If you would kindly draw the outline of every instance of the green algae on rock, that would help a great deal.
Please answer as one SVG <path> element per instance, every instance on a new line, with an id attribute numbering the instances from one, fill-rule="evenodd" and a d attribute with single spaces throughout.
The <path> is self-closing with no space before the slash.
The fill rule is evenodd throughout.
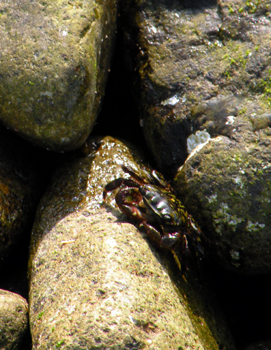
<path id="1" fill-rule="evenodd" d="M 174 187 L 187 208 L 198 222 L 208 239 L 209 253 L 228 269 L 241 273 L 254 275 L 271 272 L 271 260 L 270 253 L 271 241 L 270 237 L 271 221 L 271 208 L 270 204 L 271 192 L 271 165 L 270 161 L 271 147 L 271 137 L 270 128 L 262 130 L 260 136 L 252 133 L 250 122 L 247 120 L 247 127 L 237 135 L 237 139 L 230 139 L 224 136 L 213 138 L 203 147 L 192 155 L 179 170 L 175 178 Z"/>
<path id="2" fill-rule="evenodd" d="M 223 348 L 230 350 L 234 349 L 230 336 L 222 324 L 216 317 L 212 318 L 218 329 L 218 339 L 215 339 L 199 307 L 195 310 L 190 310 L 185 298 L 174 287 L 165 268 L 156 252 L 152 250 L 141 234 L 116 207 L 113 193 L 108 195 L 108 200 L 103 204 L 103 189 L 106 184 L 116 178 L 122 176 L 121 164 L 125 163 L 140 171 L 142 157 L 130 146 L 110 137 L 88 141 L 95 146 L 88 157 L 78 159 L 61 167 L 55 175 L 39 206 L 33 228 L 30 251 L 29 268 L 30 296 L 30 324 L 34 349 L 45 349 L 62 346 L 68 349 L 102 349 L 126 349 L 132 347 L 140 349 L 174 349 L 187 347 L 208 350 Z"/>
<path id="3" fill-rule="evenodd" d="M 187 1 L 174 0 L 169 2 L 148 0 L 122 0 L 123 16 L 124 40 L 126 47 L 126 57 L 129 69 L 134 73 L 134 82 L 133 86 L 141 114 L 141 125 L 149 148 L 161 172 L 174 176 L 178 168 L 187 158 L 186 138 L 198 130 L 191 119 L 195 106 L 208 104 L 211 99 L 217 96 L 241 96 L 249 104 L 249 110 L 239 119 L 246 118 L 253 113 L 259 114 L 270 113 L 271 89 L 270 78 L 271 67 L 270 63 L 271 5 L 269 0 L 255 1 L 234 0 L 230 2 L 225 0 Z M 239 114 L 238 99 L 234 98 L 227 105 L 220 103 L 206 107 L 230 109 Z M 216 120 L 216 129 L 221 126 L 224 135 L 231 126 Z M 225 118 L 237 114 L 225 114 Z M 212 131 L 207 129 L 212 137 Z"/>
<path id="4" fill-rule="evenodd" d="M 7 291 L 0 289 L 0 331 L 1 329 L 0 345 L 1 349 L 10 350 L 20 350 L 20 345 L 28 327 L 28 305 L 25 299 L 18 294 Z"/>
<path id="5" fill-rule="evenodd" d="M 175 0 L 170 2 L 147 0 L 122 1 L 124 17 L 123 21 L 125 46 L 128 48 L 126 56 L 135 78 L 134 90 L 141 110 L 141 124 L 147 143 L 159 170 L 171 177 L 176 175 L 175 186 L 182 201 L 201 227 L 205 227 L 213 253 L 226 267 L 240 272 L 253 274 L 270 272 L 270 241 L 268 233 L 270 229 L 270 123 L 271 83 L 270 39 L 271 29 L 271 5 L 269 0 L 253 2 L 238 0 L 231 1 L 221 0 L 192 1 L 182 2 Z M 211 140 L 202 148 L 187 159 L 187 138 L 198 131 L 205 131 L 211 135 Z M 182 169 L 177 171 L 184 162 Z"/>
<path id="6" fill-rule="evenodd" d="M 76 149 L 84 142 L 91 131 L 97 116 L 103 96 L 113 47 L 116 23 L 116 0 L 97 1 L 93 0 L 81 1 L 50 0 L 30 2 L 26 0 L 9 2 L 1 2 L 0 7 L 1 12 L 0 23 L 1 46 L 0 65 L 0 120 L 7 126 L 32 142 L 50 150 L 63 151 Z"/>

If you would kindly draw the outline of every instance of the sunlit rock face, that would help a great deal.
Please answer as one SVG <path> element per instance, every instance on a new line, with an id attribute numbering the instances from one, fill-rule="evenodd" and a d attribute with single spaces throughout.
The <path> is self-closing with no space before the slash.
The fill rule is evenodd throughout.
<path id="1" fill-rule="evenodd" d="M 28 326 L 28 306 L 27 302 L 24 298 L 17 294 L 6 290 L 0 289 L 0 314 L 1 344 L 1 348 L 7 350 L 17 350 L 21 348 L 20 346 L 27 330 Z"/>
<path id="2" fill-rule="evenodd" d="M 53 1 L 40 1 L 30 2 L 26 0 L 1 3 L 1 21 L 0 32 L 1 40 L 0 71 L 0 120 L 8 127 L 34 143 L 46 148 L 59 151 L 72 150 L 80 146 L 86 139 L 92 128 L 97 116 L 103 96 L 114 43 L 116 24 L 116 0 L 99 1 L 89 0 L 83 2 Z"/>

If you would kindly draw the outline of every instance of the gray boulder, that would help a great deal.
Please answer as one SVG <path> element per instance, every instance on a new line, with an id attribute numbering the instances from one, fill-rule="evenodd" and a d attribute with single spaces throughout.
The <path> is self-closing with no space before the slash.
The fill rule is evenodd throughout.
<path id="1" fill-rule="evenodd" d="M 154 157 L 160 170 L 172 176 L 188 156 L 186 140 L 188 136 L 197 131 L 198 126 L 192 118 L 193 110 L 198 104 L 203 104 L 216 96 L 244 96 L 245 102 L 241 108 L 235 99 L 231 102 L 231 111 L 238 114 L 242 120 L 246 120 L 252 115 L 270 114 L 270 42 L 270 2 L 266 0 L 256 3 L 252 2 L 230 1 L 199 0 L 193 1 L 136 0 L 122 2 L 123 23 L 125 54 L 129 69 L 133 74 L 133 90 L 141 112 L 140 121 L 148 146 Z M 222 132 L 225 136 L 226 129 Z"/>
<path id="2" fill-rule="evenodd" d="M 209 139 L 205 145 L 198 146 L 177 173 L 174 182 L 174 187 L 186 206 L 198 221 L 206 235 L 210 254 L 228 269 L 241 273 L 254 275 L 271 272 L 271 259 L 270 255 L 271 243 L 270 235 L 271 223 L 271 208 L 270 204 L 271 192 L 271 169 L 270 165 L 271 145 L 271 134 L 269 129 L 262 130 L 258 135 L 254 133 L 249 121 L 243 121 L 243 125 L 239 127 L 240 131 L 235 133 L 234 139 L 222 136 Z"/>
<path id="3" fill-rule="evenodd" d="M 116 0 L 108 0 L 103 2 L 90 0 L 84 2 L 72 1 L 33 1 L 22 0 L 9 3 L 5 2 L 1 3 L 1 22 L 0 31 L 1 41 L 0 64 L 0 119 L 6 126 L 32 142 L 50 150 L 64 151 L 78 148 L 86 139 L 92 129 L 98 113 L 104 92 L 114 41 L 116 22 Z"/>
<path id="4" fill-rule="evenodd" d="M 208 240 L 209 250 L 223 265 L 232 270 L 248 274 L 270 273 L 270 228 L 271 224 L 270 201 L 271 174 L 269 161 L 271 152 L 270 125 L 270 30 L 271 26 L 270 1 L 252 2 L 230 1 L 164 1 L 123 1 L 125 41 L 127 46 L 127 57 L 136 78 L 135 91 L 141 110 L 141 123 L 147 143 L 160 169 L 172 177 L 177 174 L 174 185 L 181 199 L 203 228 Z M 180 169 L 193 147 L 205 142 L 209 142 L 196 153 L 191 153 L 185 165 Z"/>

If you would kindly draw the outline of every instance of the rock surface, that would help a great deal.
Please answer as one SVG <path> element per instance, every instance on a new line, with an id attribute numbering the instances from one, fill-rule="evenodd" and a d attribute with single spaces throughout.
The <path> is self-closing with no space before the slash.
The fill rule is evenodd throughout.
<path id="1" fill-rule="evenodd" d="M 249 120 L 245 120 L 240 117 L 236 117 L 236 124 L 241 123 L 237 131 L 233 132 L 233 138 L 222 136 L 211 138 L 201 149 L 195 150 L 180 169 L 175 177 L 174 186 L 187 208 L 196 218 L 208 238 L 210 253 L 228 269 L 247 274 L 271 273 L 271 259 L 270 255 L 271 243 L 270 233 L 271 227 L 271 208 L 270 204 L 271 192 L 271 165 L 270 161 L 271 149 L 271 133 L 270 128 L 263 129 L 259 134 L 254 134 Z"/>
<path id="2" fill-rule="evenodd" d="M 138 88 L 136 92 L 142 112 L 141 124 L 149 147 L 160 169 L 172 176 L 187 157 L 187 136 L 199 131 L 208 133 L 212 139 L 200 150 L 188 159 L 175 178 L 175 186 L 181 199 L 205 231 L 210 243 L 210 250 L 223 265 L 232 270 L 248 274 L 271 273 L 270 251 L 271 245 L 270 235 L 271 221 L 270 203 L 271 189 L 271 166 L 270 162 L 271 148 L 270 117 L 270 32 L 271 18 L 269 1 L 254 2 L 236 1 L 190 1 L 184 2 L 174 1 L 170 3 L 163 1 L 139 0 L 124 3 L 124 12 L 126 16 L 124 20 L 125 40 L 129 49 L 131 65 L 134 69 Z M 134 11 L 130 9 L 132 4 Z"/>
<path id="3" fill-rule="evenodd" d="M 198 304 L 196 309 L 191 308 L 187 302 L 192 292 L 188 290 L 185 298 L 173 285 L 157 253 L 153 252 L 141 234 L 116 207 L 113 193 L 109 195 L 104 205 L 102 195 L 104 185 L 116 178 L 123 175 L 120 166 L 123 162 L 140 170 L 141 158 L 132 148 L 110 137 L 89 142 L 90 149 L 94 147 L 88 158 L 78 159 L 61 167 L 54 176 L 51 187 L 47 191 L 40 203 L 32 233 L 29 265 L 30 287 L 30 324 L 33 341 L 33 349 L 45 349 L 62 346 L 68 349 L 102 349 L 125 349 L 129 348 L 162 349 L 192 348 L 201 349 L 234 349 L 231 337 L 219 317 L 213 314 L 212 305 L 205 305 L 209 313 L 211 322 L 217 328 L 211 330 L 204 316 L 203 305 Z"/>
<path id="4" fill-rule="evenodd" d="M 25 299 L 17 294 L 7 291 L 0 289 L 0 348 L 7 350 L 18 350 L 28 327 L 28 305 Z"/>
<path id="5" fill-rule="evenodd" d="M 270 115 L 270 40 L 271 16 L 269 0 L 255 1 L 198 0 L 194 1 L 132 0 L 122 2 L 125 53 L 130 71 L 134 72 L 133 78 L 134 90 L 141 112 L 141 124 L 147 143 L 160 171 L 172 176 L 187 157 L 187 136 L 205 128 L 213 137 L 220 134 L 229 136 L 230 126 L 221 125 L 230 122 L 226 117 L 238 115 L 238 124 L 249 119 L 253 115 Z M 212 120 L 205 124 L 201 121 L 200 126 L 193 115 L 193 110 L 197 105 L 207 103 L 212 97 L 230 96 L 232 100 L 228 106 L 229 114 L 224 115 L 226 105 L 218 104 L 215 115 L 202 113 L 202 119 L 216 117 L 216 122 Z M 239 106 L 240 99 L 234 99 L 233 95 L 242 96 L 244 104 Z"/>
<path id="6" fill-rule="evenodd" d="M 99 110 L 101 101 L 103 97 L 114 41 L 116 22 L 116 0 L 96 1 L 92 0 L 84 1 L 33 1 L 22 0 L 11 2 L 0 2 L 0 32 L 1 38 L 0 69 L 0 120 L 8 127 L 34 143 L 51 150 L 64 151 L 77 148 L 84 142 L 91 131 Z"/>
<path id="7" fill-rule="evenodd" d="M 262 132 L 260 136 L 253 134 L 252 130 L 246 129 L 241 133 L 242 137 L 237 141 L 223 136 L 210 139 L 206 145 L 191 156 L 180 169 L 177 174 L 174 182 L 177 192 L 189 211 L 194 215 L 208 238 L 209 252 L 227 268 L 239 272 L 247 274 L 271 273 L 271 259 L 270 255 L 271 241 L 270 237 L 271 221 L 271 209 L 270 205 L 271 191 L 271 166 L 270 162 L 271 146 L 271 134 L 269 130 Z"/>

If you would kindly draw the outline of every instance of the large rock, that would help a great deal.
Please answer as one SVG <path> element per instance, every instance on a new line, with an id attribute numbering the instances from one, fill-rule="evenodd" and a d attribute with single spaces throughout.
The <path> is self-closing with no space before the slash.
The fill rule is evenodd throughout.
<path id="1" fill-rule="evenodd" d="M 0 120 L 7 126 L 32 142 L 48 149 L 60 151 L 71 150 L 78 147 L 84 142 L 91 131 L 97 116 L 103 95 L 114 41 L 116 21 L 116 0 L 97 1 L 93 0 L 83 1 L 33 1 L 21 0 L 9 3 L 5 2 L 0 2 L 1 18 L 0 31 L 1 41 L 0 64 Z"/>
<path id="2" fill-rule="evenodd" d="M 12 247 L 23 239 L 28 224 L 33 220 L 35 211 L 37 206 L 40 194 L 39 177 L 37 166 L 34 161 L 34 155 L 33 151 L 26 142 L 9 133 L 1 128 L 0 131 L 0 265 L 10 252 Z M 29 234 L 26 238 L 29 239 Z"/>
<path id="3" fill-rule="evenodd" d="M 196 218 L 208 238 L 209 254 L 213 255 L 222 265 L 231 270 L 247 274 L 271 273 L 271 258 L 270 254 L 271 244 L 270 232 L 271 228 L 271 208 L 270 204 L 271 192 L 271 167 L 270 163 L 271 147 L 271 133 L 269 129 L 262 130 L 259 136 L 253 133 L 248 121 L 240 127 L 240 131 L 234 140 L 224 136 L 212 138 L 199 150 L 194 151 L 179 170 L 175 178 L 174 187 L 188 209 Z"/>
<path id="4" fill-rule="evenodd" d="M 264 0 L 259 2 L 235 0 L 230 2 L 226 0 L 190 0 L 184 1 L 124 0 L 122 4 L 122 12 L 126 59 L 133 74 L 135 95 L 141 112 L 141 125 L 148 145 L 160 171 L 165 172 L 172 176 L 187 157 L 187 136 L 196 131 L 199 126 L 191 120 L 192 111 L 195 106 L 217 96 L 243 95 L 244 100 L 243 106 L 239 105 L 240 100 L 232 98 L 230 116 L 238 115 L 237 124 L 241 124 L 252 115 L 270 114 L 270 35 L 271 31 L 270 0 Z M 213 136 L 217 130 L 212 133 L 212 124 L 207 132 Z M 228 131 L 219 129 L 224 135 Z M 218 118 L 222 114 L 217 110 Z"/>
<path id="5" fill-rule="evenodd" d="M 185 160 L 193 145 L 201 144 L 204 132 L 212 139 L 204 147 L 188 159 L 175 178 L 175 187 L 190 212 L 194 215 L 206 234 L 210 247 L 210 251 L 227 268 L 247 274 L 270 273 L 271 269 L 270 251 L 271 245 L 270 234 L 271 222 L 270 191 L 271 175 L 270 168 L 271 140 L 270 127 L 271 123 L 270 92 L 270 36 L 271 30 L 270 1 L 266 0 L 258 3 L 239 1 L 175 1 L 171 2 L 146 0 L 137 0 L 123 3 L 125 31 L 125 41 L 129 48 L 128 55 L 135 72 L 138 86 L 137 94 L 142 111 L 141 122 L 146 140 L 159 167 L 172 177 Z"/>
<path id="6" fill-rule="evenodd" d="M 30 323 L 33 345 L 33 349 L 45 349 L 62 346 L 68 349 L 125 349 L 129 348 L 160 349 L 194 348 L 199 349 L 235 349 L 231 337 L 220 314 L 213 307 L 213 300 L 203 305 L 201 296 L 194 298 L 195 294 L 184 281 L 178 271 L 179 285 L 185 285 L 185 292 L 177 291 L 159 257 L 149 246 L 141 234 L 125 215 L 121 214 L 115 203 L 114 194 L 109 194 L 104 205 L 102 194 L 104 185 L 123 174 L 120 165 L 124 163 L 135 168 L 140 172 L 141 159 L 132 148 L 113 138 L 108 137 L 89 142 L 90 157 L 78 159 L 61 167 L 57 172 L 38 209 L 32 235 L 29 265 L 30 287 Z M 193 299 L 193 306 L 189 301 Z"/>
<path id="7" fill-rule="evenodd" d="M 25 299 L 17 294 L 7 291 L 0 289 L 0 348 L 7 350 L 16 350 L 20 349 L 20 345 L 28 327 L 28 305 Z"/>

